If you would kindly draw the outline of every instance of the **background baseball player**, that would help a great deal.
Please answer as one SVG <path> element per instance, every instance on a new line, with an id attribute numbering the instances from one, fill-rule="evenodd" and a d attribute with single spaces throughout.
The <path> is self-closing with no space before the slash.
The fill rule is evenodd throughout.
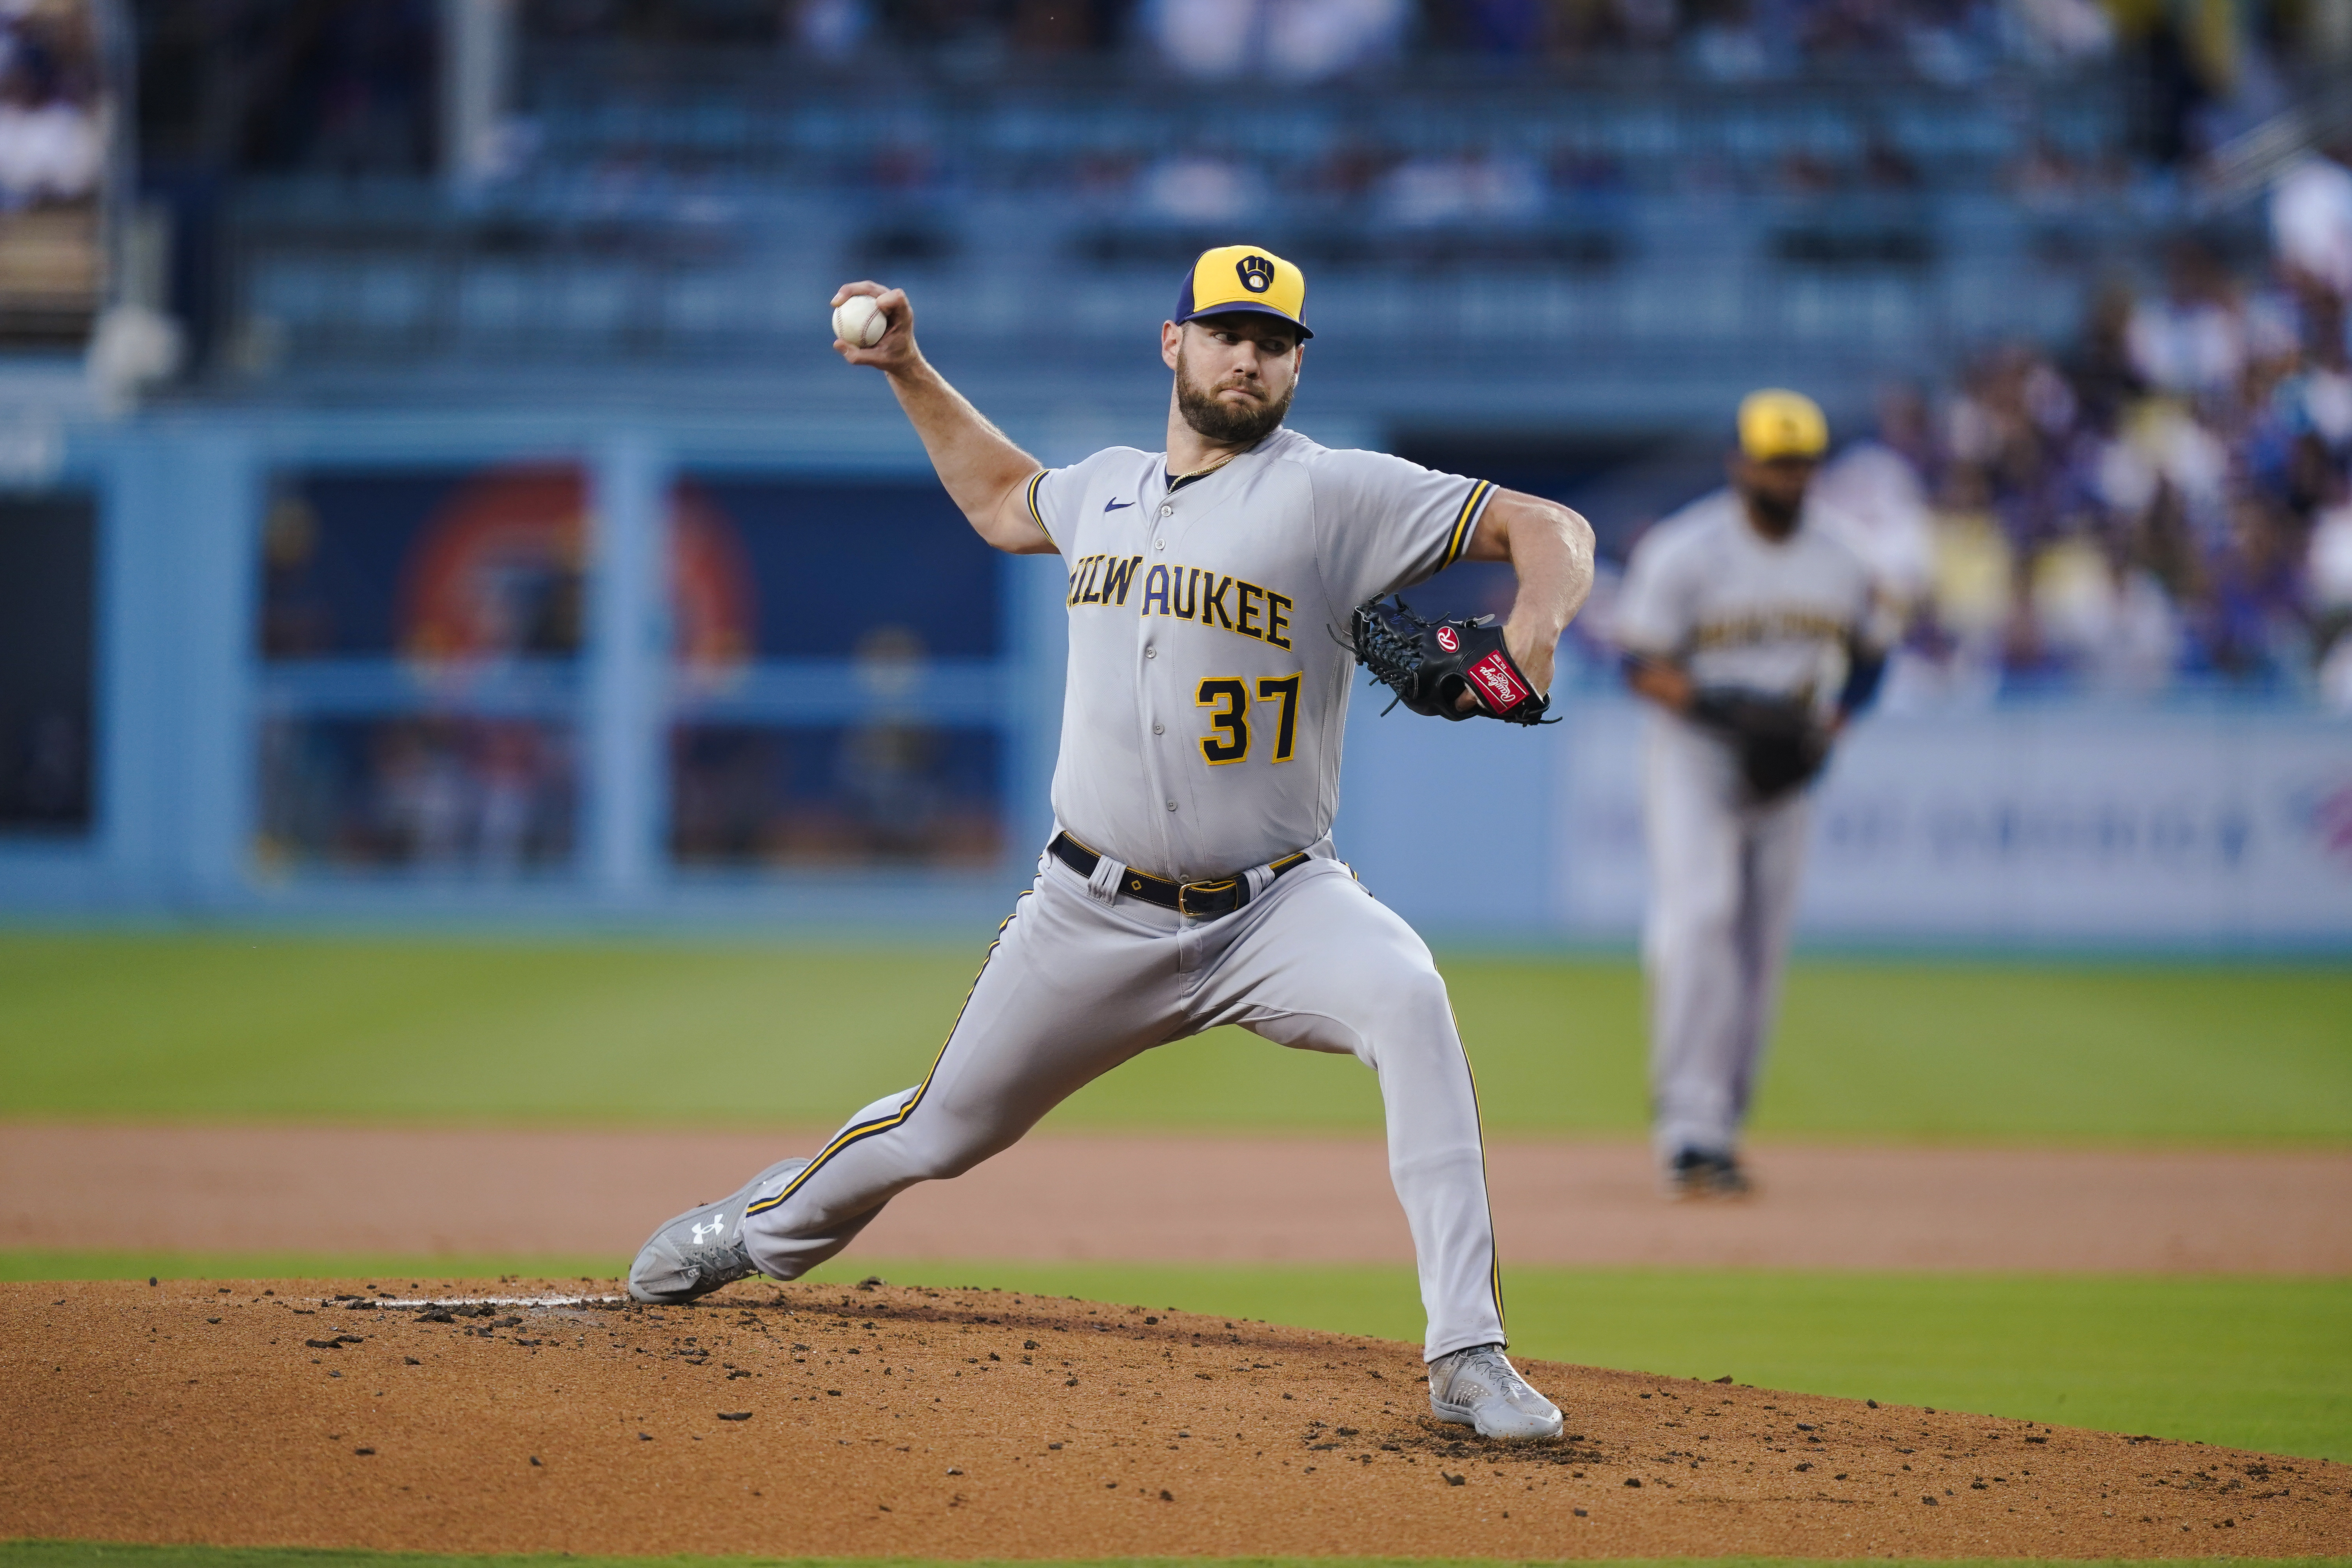
<path id="1" fill-rule="evenodd" d="M 1651 885 L 1643 950 L 1648 983 L 1654 1147 L 1669 1192 L 1679 1196 L 1745 1193 L 1738 1143 L 1774 1011 L 1809 831 L 1808 789 L 1843 721 L 1871 699 L 1885 664 L 1871 580 L 1863 561 L 1826 527 L 1806 491 L 1829 437 L 1818 405 L 1792 391 L 1762 390 L 1742 401 L 1729 485 L 1661 522 L 1642 538 L 1630 557 L 1616 620 L 1630 686 L 1656 706 L 1644 745 L 1644 814 Z"/>
<path id="2" fill-rule="evenodd" d="M 1416 1246 L 1433 1411 L 1494 1437 L 1557 1435 L 1560 1415 L 1508 1364 L 1474 1085 L 1442 981 L 1419 937 L 1353 880 L 1329 842 L 1351 666 L 1339 641 L 1356 606 L 1465 558 L 1511 562 L 1520 586 L 1492 684 L 1455 701 L 1524 721 L 1540 712 L 1558 637 L 1590 588 L 1591 534 L 1580 517 L 1549 502 L 1371 452 L 1328 450 L 1282 426 L 1304 356 L 1303 279 L 1270 252 L 1237 246 L 1205 252 L 1185 278 L 1161 349 L 1173 375 L 1164 454 L 1111 447 L 1065 469 L 1043 470 L 948 384 L 918 351 L 906 295 L 861 282 L 841 291 L 877 299 L 888 330 L 872 348 L 835 342 L 845 359 L 885 372 L 948 490 L 984 540 L 1008 552 L 1062 554 L 1068 569 L 1069 652 L 1061 745 L 1052 795 L 1058 828 L 927 1078 L 862 1109 L 812 1158 L 779 1162 L 725 1201 L 695 1208 L 656 1231 L 631 1268 L 630 1290 L 643 1300 L 687 1300 L 755 1271 L 791 1279 L 841 1250 L 890 1198 L 916 1182 L 956 1175 L 1014 1142 L 1049 1110 L 1090 1079 L 1144 1051 L 1230 1023 L 1286 1046 L 1354 1055 L 1380 1075 L 1392 1177 Z"/>

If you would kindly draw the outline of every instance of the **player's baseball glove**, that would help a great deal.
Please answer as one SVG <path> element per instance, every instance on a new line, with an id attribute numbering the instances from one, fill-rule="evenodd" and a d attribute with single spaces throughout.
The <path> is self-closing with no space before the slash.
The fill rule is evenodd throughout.
<path id="1" fill-rule="evenodd" d="M 1738 753 L 1741 773 L 1754 803 L 1767 804 L 1808 783 L 1821 771 L 1828 757 L 1829 738 L 1808 705 L 1795 699 L 1771 696 L 1736 688 L 1706 688 L 1695 694 L 1690 718 L 1727 736 Z"/>
<path id="2" fill-rule="evenodd" d="M 1368 601 L 1352 611 L 1348 645 L 1359 663 L 1396 693 L 1396 700 L 1416 713 L 1455 721 L 1480 715 L 1527 726 L 1545 721 L 1549 699 L 1538 694 L 1511 658 L 1494 616 L 1431 620 L 1412 613 L 1399 597 L 1391 604 L 1380 599 Z M 1465 689 L 1474 694 L 1476 702 L 1467 711 L 1457 709 L 1457 700 Z"/>

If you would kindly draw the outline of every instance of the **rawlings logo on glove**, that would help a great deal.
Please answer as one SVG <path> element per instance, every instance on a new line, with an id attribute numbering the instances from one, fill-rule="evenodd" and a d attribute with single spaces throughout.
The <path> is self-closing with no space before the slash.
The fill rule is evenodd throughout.
<path id="1" fill-rule="evenodd" d="M 1352 611 L 1348 646 L 1359 663 L 1396 694 L 1394 700 L 1416 713 L 1454 721 L 1481 716 L 1528 726 L 1546 721 L 1549 699 L 1538 695 L 1511 658 L 1494 616 L 1433 621 L 1416 615 L 1400 599 L 1369 601 Z M 1457 705 L 1465 691 L 1475 700 L 1466 710 Z"/>

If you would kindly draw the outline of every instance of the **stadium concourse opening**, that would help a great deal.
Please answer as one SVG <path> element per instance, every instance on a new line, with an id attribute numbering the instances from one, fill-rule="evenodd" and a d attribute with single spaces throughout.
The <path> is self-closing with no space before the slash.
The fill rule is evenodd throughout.
<path id="1" fill-rule="evenodd" d="M 1570 1415 L 1560 1439 L 1522 1447 L 1486 1444 L 1430 1419 L 1415 1347 L 1169 1310 L 968 1288 L 743 1284 L 685 1308 L 623 1305 L 614 1281 L 406 1280 L 0 1285 L 0 1513 L 31 1537 L 442 1552 L 727 1552 L 1013 1558 L 1222 1554 L 1459 1555 L 1466 1540 L 1494 1557 L 2319 1555 L 2352 1533 L 2352 1470 L 2342 1465 L 1977 1415 L 1560 1365 L 1531 1366 Z M 89 1423 L 92 1408 L 139 1410 L 140 1419 Z"/>

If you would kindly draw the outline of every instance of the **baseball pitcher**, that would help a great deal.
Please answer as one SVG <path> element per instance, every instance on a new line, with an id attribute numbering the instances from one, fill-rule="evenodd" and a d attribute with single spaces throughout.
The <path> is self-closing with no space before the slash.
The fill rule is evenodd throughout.
<path id="1" fill-rule="evenodd" d="M 1208 250 L 1185 275 L 1160 344 L 1172 377 L 1164 452 L 1108 448 L 1066 468 L 1045 469 L 1001 434 L 925 362 L 904 291 L 855 282 L 835 299 L 875 300 L 849 313 L 862 342 L 835 341 L 845 361 L 885 374 L 950 494 L 985 541 L 1011 553 L 1060 553 L 1067 571 L 1068 660 L 1052 837 L 925 1079 L 863 1108 L 811 1157 L 782 1160 L 724 1201 L 691 1209 L 656 1231 L 632 1267 L 629 1289 L 641 1300 L 686 1300 L 756 1272 L 788 1280 L 841 1251 L 891 1198 L 917 1182 L 956 1176 L 1016 1142 L 1050 1109 L 1092 1079 L 1146 1051 L 1232 1023 L 1284 1046 L 1353 1056 L 1377 1072 L 1385 1108 L 1392 1180 L 1415 1241 L 1434 1413 L 1493 1438 L 1538 1439 L 1558 1434 L 1561 1416 L 1508 1363 L 1475 1089 L 1444 984 L 1420 938 L 1358 884 L 1331 847 L 1352 647 L 1418 711 L 1535 722 L 1544 710 L 1557 639 L 1590 589 L 1592 535 L 1580 517 L 1549 502 L 1372 452 L 1329 450 L 1283 426 L 1306 353 L 1305 281 L 1294 265 L 1256 247 Z M 1429 622 L 1373 602 L 1463 559 L 1511 562 L 1519 587 L 1508 623 Z"/>
<path id="2" fill-rule="evenodd" d="M 1874 695 L 1885 663 L 1871 579 L 1862 560 L 1822 524 L 1806 489 L 1829 439 L 1826 420 L 1816 404 L 1796 393 L 1766 389 L 1742 401 L 1729 486 L 1662 521 L 1642 538 L 1630 557 L 1616 618 L 1629 685 L 1656 708 L 1644 743 L 1644 818 L 1651 884 L 1643 945 L 1649 1002 L 1654 1150 L 1670 1196 L 1741 1195 L 1749 1186 L 1738 1157 L 1738 1139 L 1775 1009 L 1809 829 L 1807 786 L 1825 763 L 1833 736 Z"/>

